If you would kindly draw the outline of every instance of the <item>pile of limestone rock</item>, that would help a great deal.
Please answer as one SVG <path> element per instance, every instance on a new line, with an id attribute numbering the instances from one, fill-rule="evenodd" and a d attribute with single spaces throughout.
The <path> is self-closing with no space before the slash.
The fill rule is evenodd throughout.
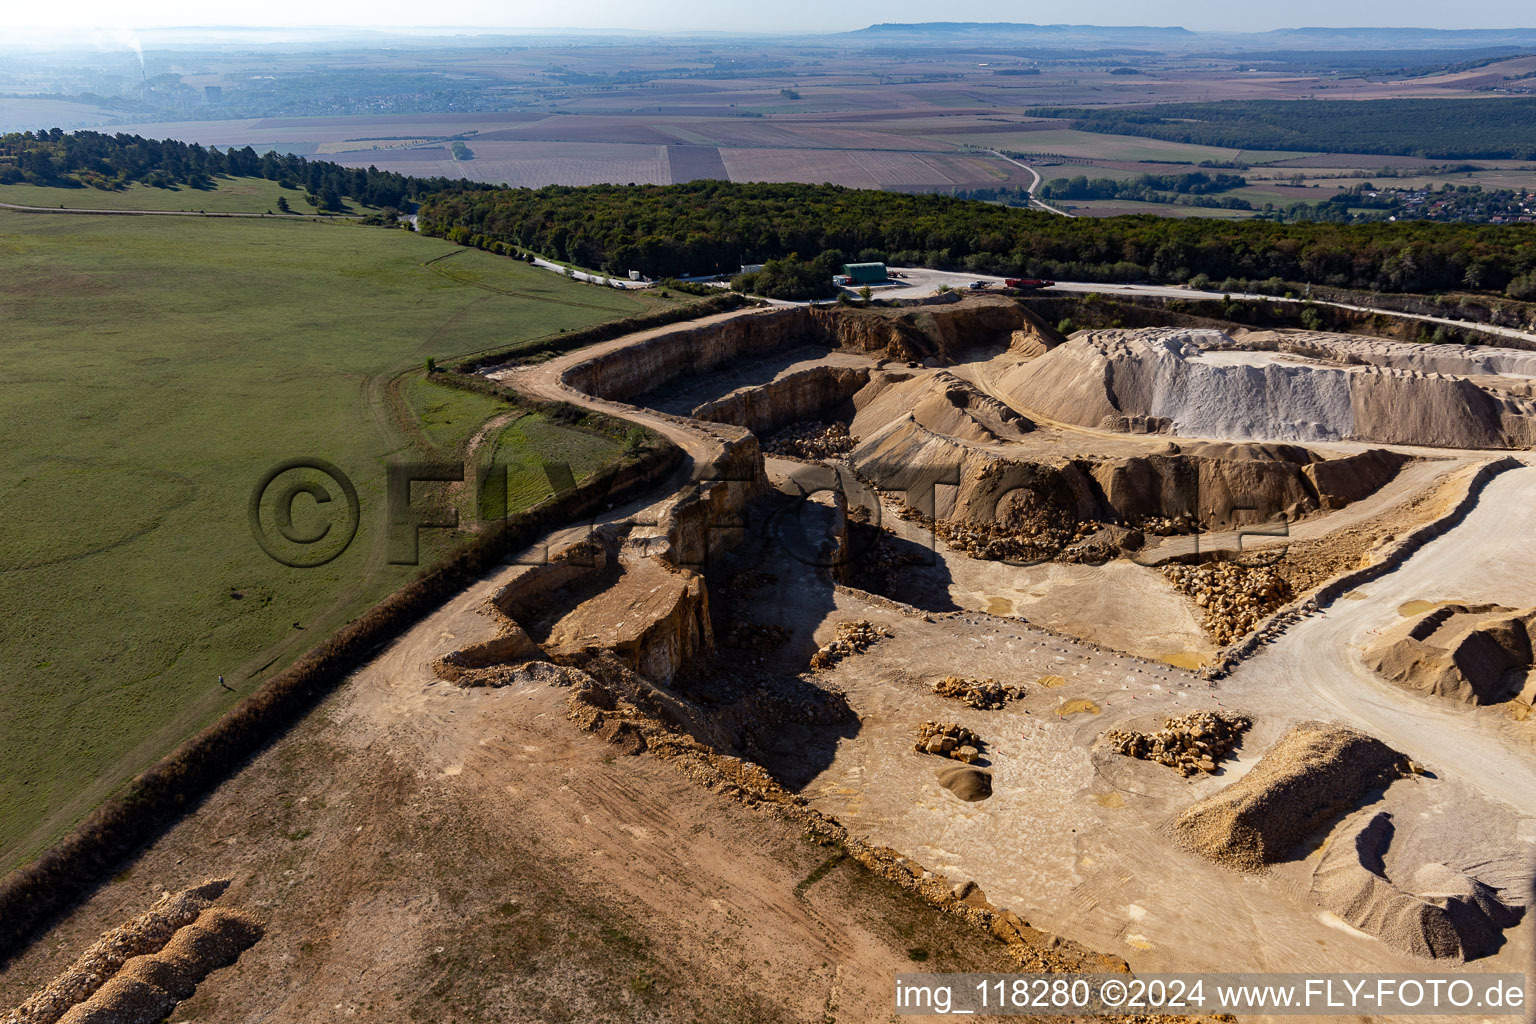
<path id="1" fill-rule="evenodd" d="M 1164 575 L 1181 591 L 1191 596 L 1203 610 L 1202 626 L 1218 644 L 1227 645 L 1251 632 L 1262 620 L 1291 597 L 1292 591 L 1286 579 L 1267 567 L 1247 567 L 1231 562 L 1224 561 L 1192 565 L 1173 564 L 1163 567 Z"/>
<path id="2" fill-rule="evenodd" d="M 761 624 L 738 618 L 732 618 L 725 632 L 724 639 L 725 646 L 758 654 L 769 654 L 785 645 L 789 639 L 789 632 L 784 628 L 775 624 Z"/>
<path id="3" fill-rule="evenodd" d="M 956 723 L 943 723 L 928 721 L 918 727 L 917 738 L 914 748 L 917 752 L 947 757 L 972 765 L 980 758 L 984 743 L 974 732 Z"/>
<path id="4" fill-rule="evenodd" d="M 932 687 L 934 694 L 962 701 L 971 708 L 982 710 L 1000 710 L 1008 701 L 1020 699 L 1025 695 L 1022 687 L 1002 684 L 991 678 L 981 680 L 969 679 L 951 675 L 935 682 Z"/>
<path id="5" fill-rule="evenodd" d="M 893 637 L 893 633 L 885 627 L 865 620 L 839 622 L 835 638 L 820 647 L 812 657 L 810 664 L 813 669 L 827 669 L 847 658 L 864 652 L 875 643 L 882 639 Z"/>
<path id="6" fill-rule="evenodd" d="M 1163 728 L 1150 734 L 1128 729 L 1112 729 L 1104 736 L 1111 749 L 1122 755 L 1156 762 L 1176 769 L 1188 777 L 1200 772 L 1213 773 L 1218 764 L 1234 747 L 1251 724 L 1251 720 L 1243 715 L 1201 710 L 1166 719 Z"/>
<path id="7" fill-rule="evenodd" d="M 858 439 L 850 434 L 846 425 L 840 422 L 827 423 L 815 421 L 807 421 L 789 426 L 775 434 L 763 444 L 764 454 L 815 460 L 836 456 L 852 450 L 858 444 Z"/>
<path id="8" fill-rule="evenodd" d="M 1038 522 L 1015 516 L 1005 523 L 977 522 L 961 519 L 937 519 L 909 506 L 902 506 L 897 514 L 901 519 L 916 523 L 930 530 L 951 548 L 975 559 L 1035 564 L 1053 559 L 1082 536 L 1075 530 L 1044 519 Z"/>

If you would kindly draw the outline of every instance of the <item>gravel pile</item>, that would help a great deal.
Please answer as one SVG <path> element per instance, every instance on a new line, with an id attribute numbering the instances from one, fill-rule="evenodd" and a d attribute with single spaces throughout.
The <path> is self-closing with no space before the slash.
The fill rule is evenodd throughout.
<path id="1" fill-rule="evenodd" d="M 181 928 L 159 952 L 133 958 L 87 1000 L 74 1006 L 60 1020 L 60 1024 L 157 1024 L 212 971 L 230 964 L 262 936 L 261 926 L 251 918 L 238 911 L 210 907 L 191 924 Z"/>
<path id="2" fill-rule="evenodd" d="M 216 880 L 176 893 L 164 893 L 147 912 L 127 923 L 107 932 L 46 986 L 2 1019 L 5 1024 L 54 1024 L 74 1005 L 88 999 L 130 959 L 161 950 L 178 930 L 191 923 L 227 889 L 229 880 Z"/>
<path id="3" fill-rule="evenodd" d="M 828 669 L 844 659 L 864 652 L 879 640 L 895 636 L 890 630 L 883 626 L 873 624 L 865 620 L 843 621 L 838 624 L 835 638 L 823 646 L 812 656 L 810 664 L 813 669 Z"/>
<path id="4" fill-rule="evenodd" d="M 1194 565 L 1171 564 L 1163 568 L 1164 575 L 1182 592 L 1191 596 L 1204 611 L 1202 626 L 1218 644 L 1225 646 L 1247 635 L 1267 616 L 1291 598 L 1292 590 L 1286 579 L 1267 567 L 1247 567 L 1224 561 Z"/>
<path id="5" fill-rule="evenodd" d="M 1229 787 L 1197 803 L 1179 815 L 1172 826 L 1176 840 L 1187 849 L 1241 870 L 1258 870 L 1287 856 L 1298 844 L 1337 815 L 1355 806 L 1365 793 L 1393 779 L 1406 759 L 1377 739 L 1346 727 L 1316 722 L 1303 722 L 1292 727 L 1264 756 L 1251 771 Z"/>
<path id="6" fill-rule="evenodd" d="M 1213 773 L 1217 765 L 1238 742 L 1252 722 L 1246 716 L 1201 710 L 1166 719 L 1162 729 L 1149 734 L 1133 730 L 1113 729 L 1105 733 L 1105 739 L 1115 752 L 1130 757 L 1152 761 L 1177 769 L 1186 777 L 1198 772 Z"/>
<path id="7" fill-rule="evenodd" d="M 850 434 L 847 425 L 840 422 L 807 421 L 789 426 L 775 434 L 763 444 L 763 454 L 817 460 L 847 453 L 857 446 L 858 439 Z"/>
<path id="8" fill-rule="evenodd" d="M 921 724 L 917 731 L 917 738 L 914 748 L 918 752 L 948 757 L 969 764 L 978 761 L 985 744 L 974 732 L 956 723 L 941 723 L 929 721 Z"/>
<path id="9" fill-rule="evenodd" d="M 1002 684 L 991 678 L 982 680 L 968 679 L 956 676 L 948 676 L 932 684 L 934 694 L 963 701 L 967 706 L 982 710 L 1000 710 L 1008 701 L 1020 699 L 1025 695 L 1022 687 Z"/>

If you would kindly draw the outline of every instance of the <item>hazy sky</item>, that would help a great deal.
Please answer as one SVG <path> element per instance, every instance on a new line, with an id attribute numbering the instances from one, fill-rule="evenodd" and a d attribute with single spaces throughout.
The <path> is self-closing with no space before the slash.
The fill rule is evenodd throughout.
<path id="1" fill-rule="evenodd" d="M 949 20 L 1124 25 L 1178 25 L 1192 29 L 1247 30 L 1305 26 L 1399 26 L 1461 28 L 1528 27 L 1536 22 L 1526 3 L 1509 0 L 1293 0 L 1284 4 L 1234 3 L 1229 0 L 1186 0 L 1151 5 L 1143 0 L 1082 0 L 1071 5 L 1021 4 L 1014 0 L 981 0 L 947 5 L 925 0 L 827 3 L 823 0 L 781 0 L 750 3 L 697 0 L 585 0 L 570 4 L 460 0 L 435 7 L 415 0 L 337 0 L 320 4 L 298 0 L 270 0 L 254 5 L 209 4 L 204 0 L 71 0 L 67 3 L 18 4 L 7 16 L 8 24 L 77 30 L 236 25 L 286 26 L 343 25 L 366 27 L 417 26 L 437 12 L 446 24 L 517 28 L 620 28 L 665 31 L 711 30 L 798 33 L 841 31 L 877 22 Z"/>

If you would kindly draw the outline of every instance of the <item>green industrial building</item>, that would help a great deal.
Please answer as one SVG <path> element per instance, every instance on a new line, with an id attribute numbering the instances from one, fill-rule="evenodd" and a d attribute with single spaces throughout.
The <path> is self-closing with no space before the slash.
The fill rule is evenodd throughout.
<path id="1" fill-rule="evenodd" d="M 850 278 L 850 283 L 857 285 L 882 283 L 888 280 L 886 266 L 882 263 L 851 263 L 843 265 L 843 274 Z"/>

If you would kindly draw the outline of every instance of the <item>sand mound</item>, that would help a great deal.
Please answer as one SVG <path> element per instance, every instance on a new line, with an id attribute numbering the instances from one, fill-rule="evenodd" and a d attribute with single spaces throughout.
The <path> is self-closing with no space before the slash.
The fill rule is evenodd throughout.
<path id="1" fill-rule="evenodd" d="M 1517 923 L 1523 911 L 1500 902 L 1498 890 L 1443 864 L 1422 864 L 1402 886 L 1389 879 L 1385 859 L 1394 835 L 1392 816 L 1386 812 L 1362 813 L 1352 817 L 1340 828 L 1340 837 L 1326 849 L 1313 874 L 1312 897 L 1351 925 L 1376 936 L 1391 947 L 1412 955 L 1440 959 L 1469 960 L 1492 953 L 1502 943 L 1502 930 Z"/>
<path id="2" fill-rule="evenodd" d="M 1175 838 L 1185 848 L 1241 870 L 1258 870 L 1285 857 L 1306 837 L 1336 815 L 1353 806 L 1367 792 L 1391 778 L 1401 756 L 1378 740 L 1349 728 L 1317 722 L 1304 722 L 1292 727 L 1241 780 L 1183 811 L 1172 824 Z"/>
<path id="3" fill-rule="evenodd" d="M 1518 373 L 1529 365 L 1529 352 L 1473 359 L 1449 355 L 1427 363 L 1421 346 L 1332 335 L 1253 334 L 1236 339 L 1216 330 L 1151 329 L 1079 332 L 1070 341 L 1008 371 L 999 386 L 1009 404 L 1056 420 L 1093 428 L 1138 432 L 1166 431 L 1194 437 L 1307 441 L 1344 439 L 1466 448 L 1530 447 L 1536 440 L 1536 405 L 1529 380 L 1518 376 L 1490 376 L 1485 372 Z"/>
<path id="4" fill-rule="evenodd" d="M 879 372 L 871 374 L 869 383 L 852 398 L 856 412 L 850 429 L 859 437 L 907 417 L 924 429 L 943 436 L 981 443 L 1019 439 L 1033 429 L 1033 424 L 1013 409 L 978 390 L 973 385 L 946 371 L 923 374 Z"/>
<path id="5" fill-rule="evenodd" d="M 105 933 L 64 971 L 5 1018 L 5 1024 L 51 1024 L 61 1018 L 70 1007 L 87 999 L 132 958 L 161 950 L 178 930 L 190 924 L 228 888 L 230 880 L 221 878 L 179 892 L 163 894 L 149 910 L 126 924 Z"/>
<path id="6" fill-rule="evenodd" d="M 992 776 L 989 772 L 967 767 L 957 767 L 941 770 L 938 774 L 939 784 L 960 799 L 967 802 L 977 802 L 989 798 L 992 794 Z"/>
<path id="7" fill-rule="evenodd" d="M 1536 609 L 1516 610 L 1493 605 L 1455 605 L 1440 606 L 1387 630 L 1365 648 L 1364 662 L 1382 677 L 1404 687 L 1473 704 L 1489 704 L 1516 697 L 1529 705 L 1536 696 L 1536 682 L 1530 678 L 1536 641 Z"/>

